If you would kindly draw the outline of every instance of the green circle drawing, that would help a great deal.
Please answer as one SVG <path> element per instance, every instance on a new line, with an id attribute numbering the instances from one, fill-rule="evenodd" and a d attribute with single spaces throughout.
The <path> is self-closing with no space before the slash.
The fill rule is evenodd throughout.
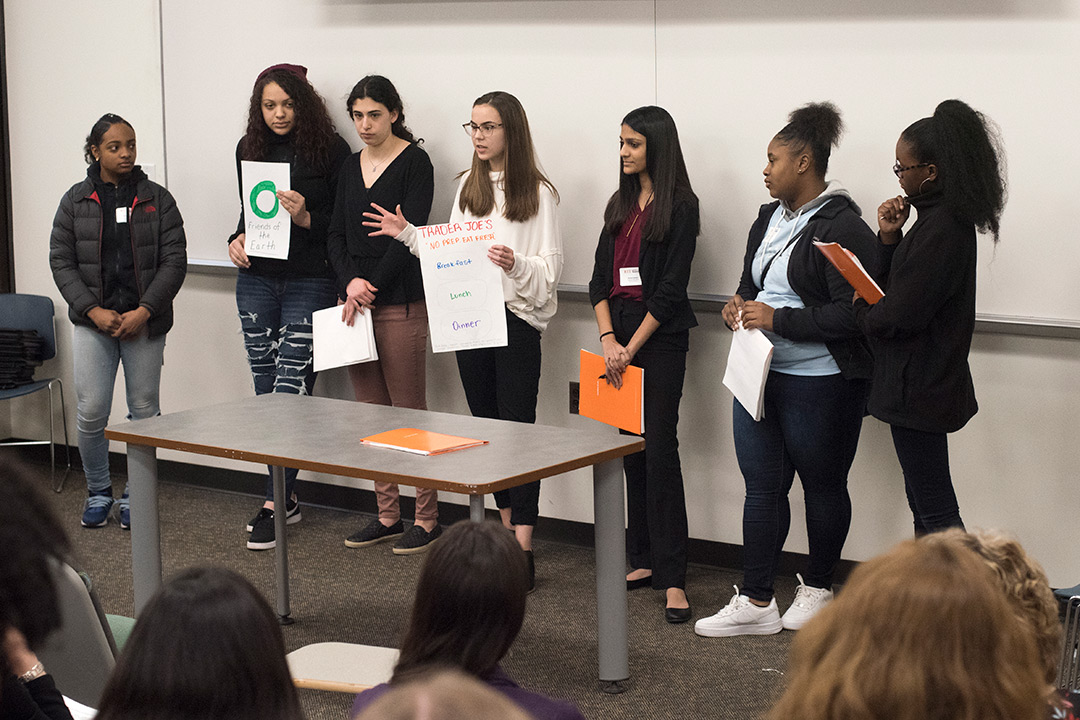
<path id="1" fill-rule="evenodd" d="M 265 180 L 255 185 L 251 192 L 249 200 L 251 208 L 255 215 L 263 219 L 271 219 L 277 214 L 279 207 L 279 201 L 276 195 L 276 186 L 271 180 Z M 272 209 L 268 212 L 264 212 L 257 206 L 257 198 L 263 191 L 268 191 L 274 194 L 274 204 Z"/>

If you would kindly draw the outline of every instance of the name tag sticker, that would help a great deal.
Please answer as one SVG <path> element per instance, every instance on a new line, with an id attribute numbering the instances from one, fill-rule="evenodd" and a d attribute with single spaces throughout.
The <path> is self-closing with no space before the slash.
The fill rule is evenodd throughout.
<path id="1" fill-rule="evenodd" d="M 620 269 L 620 285 L 624 287 L 641 286 L 642 282 L 641 280 L 639 267 L 624 267 Z"/>
<path id="2" fill-rule="evenodd" d="M 116 207 L 116 223 L 119 224 L 127 223 L 128 219 L 128 208 L 124 207 Z"/>

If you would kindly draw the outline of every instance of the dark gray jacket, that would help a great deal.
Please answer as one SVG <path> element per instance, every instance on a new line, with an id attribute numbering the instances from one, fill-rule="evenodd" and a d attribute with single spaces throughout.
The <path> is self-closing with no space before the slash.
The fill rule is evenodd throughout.
<path id="1" fill-rule="evenodd" d="M 165 188 L 144 177 L 137 183 L 136 198 L 129 213 L 130 231 L 139 304 L 149 310 L 148 332 L 152 338 L 165 334 L 173 325 L 172 301 L 182 285 L 187 269 L 186 242 L 182 217 L 171 194 Z M 56 284 L 69 306 L 69 317 L 73 323 L 92 328 L 96 327 L 86 314 L 102 304 L 101 236 L 102 232 L 101 206 L 93 183 L 89 177 L 68 190 L 62 197 L 54 219 L 50 242 L 50 264 Z"/>

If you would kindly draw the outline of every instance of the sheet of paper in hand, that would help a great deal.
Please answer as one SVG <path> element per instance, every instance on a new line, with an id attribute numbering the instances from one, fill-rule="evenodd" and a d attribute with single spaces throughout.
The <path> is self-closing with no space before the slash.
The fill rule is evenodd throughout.
<path id="1" fill-rule="evenodd" d="M 276 192 L 290 190 L 290 168 L 288 163 L 272 162 L 241 161 L 242 187 L 245 224 L 245 250 L 248 256 L 281 259 L 287 259 L 289 254 L 291 229 L 291 216 L 282 206 Z"/>

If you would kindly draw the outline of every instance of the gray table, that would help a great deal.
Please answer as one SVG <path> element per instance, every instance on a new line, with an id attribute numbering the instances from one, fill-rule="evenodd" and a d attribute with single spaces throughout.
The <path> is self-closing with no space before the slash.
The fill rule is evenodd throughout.
<path id="1" fill-rule="evenodd" d="M 278 508 L 284 495 L 284 467 L 461 493 L 470 496 L 470 517 L 478 522 L 484 515 L 483 495 L 584 467 L 593 466 L 599 669 L 599 679 L 616 691 L 629 676 L 628 663 L 624 512 L 621 457 L 645 448 L 639 437 L 617 435 L 599 426 L 586 430 L 534 425 L 288 394 L 270 394 L 111 426 L 104 432 L 109 439 L 127 443 L 132 522 L 132 561 L 136 615 L 162 583 L 158 505 L 156 447 L 274 465 L 274 498 Z M 361 445 L 360 437 L 407 426 L 490 441 L 488 445 L 431 457 Z M 276 610 L 283 619 L 289 616 L 286 513 L 276 513 Z"/>

